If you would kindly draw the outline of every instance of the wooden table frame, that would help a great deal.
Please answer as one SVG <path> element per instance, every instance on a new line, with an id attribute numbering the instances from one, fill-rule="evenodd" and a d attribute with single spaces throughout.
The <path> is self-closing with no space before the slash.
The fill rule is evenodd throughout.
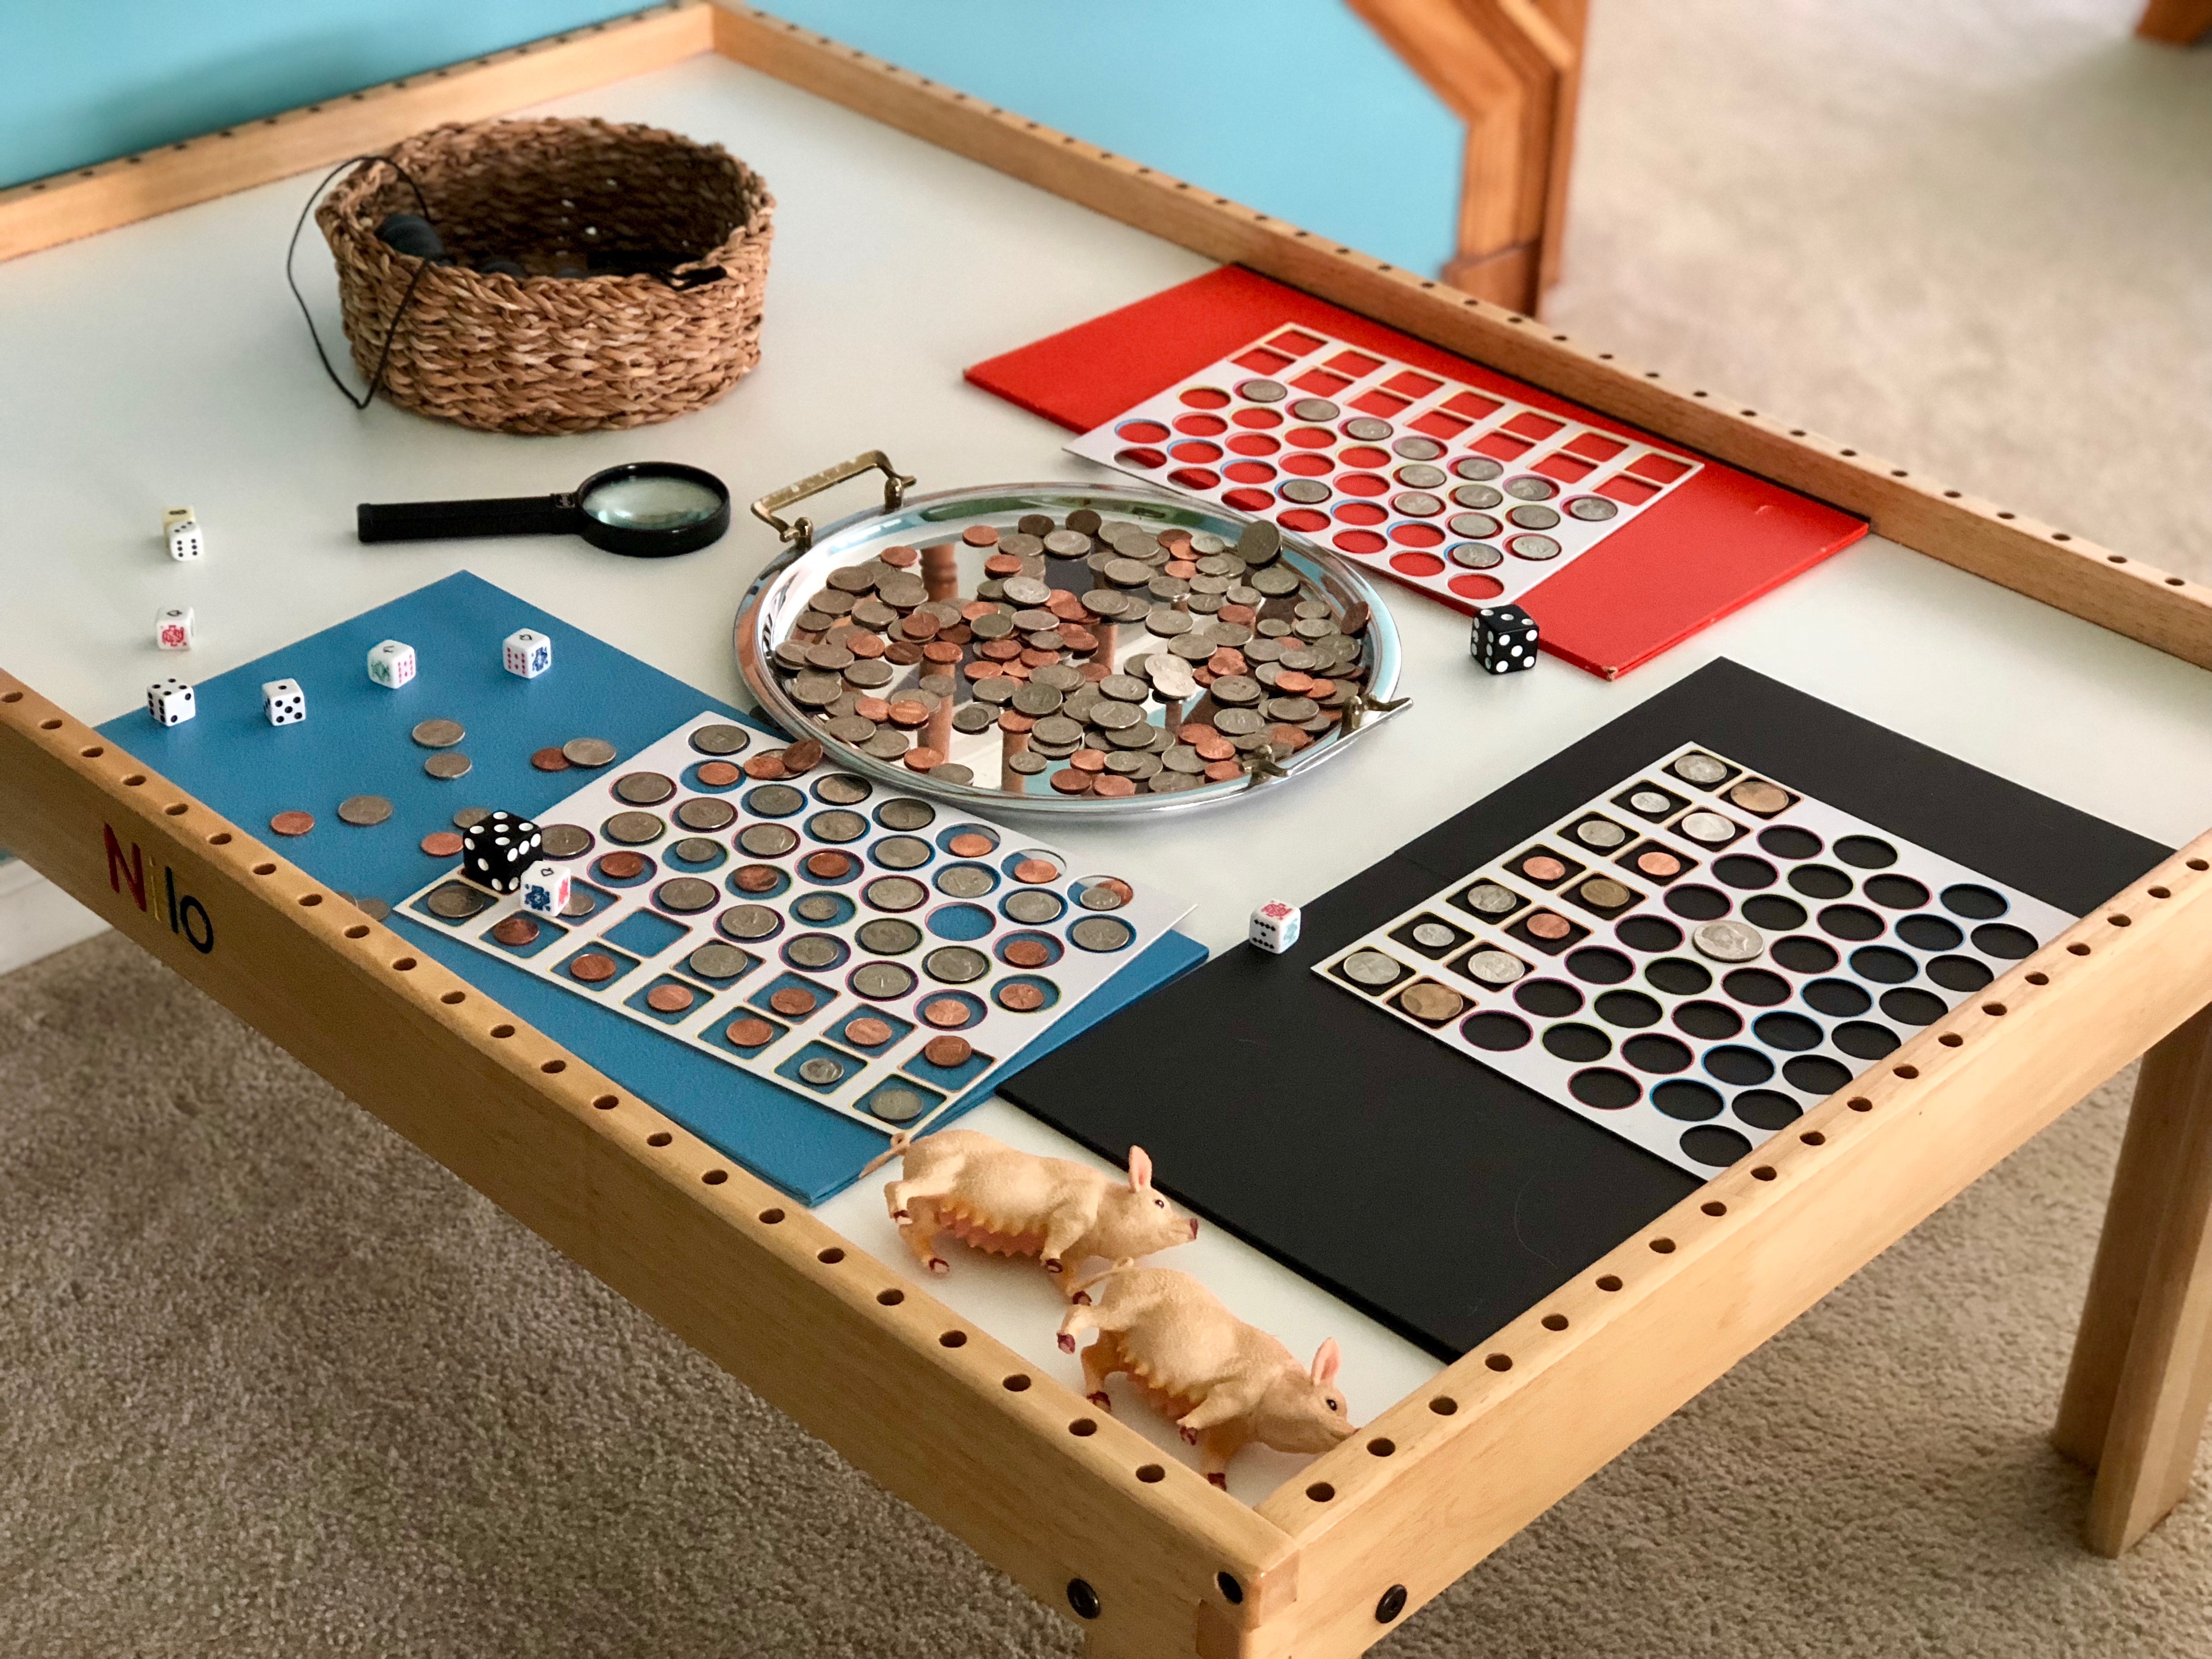
<path id="1" fill-rule="evenodd" d="M 2138 1053 L 2145 1064 L 2057 1439 L 2099 1468 L 2089 1539 L 2115 1553 L 2155 1523 L 2187 1486 L 2212 1381 L 2212 834 L 2199 839 L 1316 1462 L 1254 1509 L 1219 1492 L 813 1218 L 27 687 L 0 673 L 0 841 L 884 1484 L 965 1539 L 1052 1607 L 1080 1614 L 1091 1652 L 1134 1658 L 1357 1655 Z M 19 253 L 368 150 L 438 119 L 483 118 L 713 50 L 1195 249 L 1247 264 L 1647 428 L 1871 517 L 1881 534 L 2202 665 L 2212 666 L 2212 593 L 1697 388 L 1675 389 L 1542 327 L 780 21 L 696 0 L 0 195 L 0 252 Z"/>

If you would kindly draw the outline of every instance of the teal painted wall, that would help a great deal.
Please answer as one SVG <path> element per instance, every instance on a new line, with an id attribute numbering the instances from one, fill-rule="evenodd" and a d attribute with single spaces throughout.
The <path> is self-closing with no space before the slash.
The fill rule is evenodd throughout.
<path id="1" fill-rule="evenodd" d="M 922 73 L 1411 269 L 1434 271 L 1452 254 L 1462 135 L 1450 114 L 1338 0 L 1123 0 L 1111 6 L 1073 0 L 769 0 L 769 9 Z M 12 183 L 205 131 L 635 9 L 630 0 L 0 0 L 0 183 Z"/>

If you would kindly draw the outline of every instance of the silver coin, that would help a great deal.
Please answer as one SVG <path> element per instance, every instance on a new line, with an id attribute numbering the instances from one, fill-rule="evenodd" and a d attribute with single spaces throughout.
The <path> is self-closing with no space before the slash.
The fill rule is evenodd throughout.
<path id="1" fill-rule="evenodd" d="M 451 821 L 453 828 L 465 831 L 489 817 L 489 810 L 478 806 L 471 806 L 460 809 L 453 815 Z"/>
<path id="2" fill-rule="evenodd" d="M 914 910 L 927 900 L 927 890 L 920 883 L 905 876 L 878 878 L 863 889 L 862 897 L 875 909 L 900 912 Z"/>
<path id="3" fill-rule="evenodd" d="M 570 901 L 559 913 L 563 919 L 575 920 L 591 916 L 599 907 L 599 901 L 591 890 L 579 884 L 573 886 Z"/>
<path id="4" fill-rule="evenodd" d="M 386 920 L 391 913 L 391 905 L 380 898 L 362 895 L 352 900 L 357 908 L 372 921 L 380 921 Z"/>
<path id="5" fill-rule="evenodd" d="M 562 754 L 573 766 L 586 769 L 597 769 L 611 763 L 617 757 L 617 751 L 614 744 L 600 738 L 590 737 L 580 737 L 566 741 L 562 746 Z"/>
<path id="6" fill-rule="evenodd" d="M 863 659 L 855 662 L 841 672 L 843 684 L 858 690 L 873 690 L 886 687 L 895 678 L 896 671 L 894 665 L 878 659 Z M 835 708 L 835 702 L 826 706 Z"/>
<path id="7" fill-rule="evenodd" d="M 666 832 L 666 823 L 654 813 L 640 811 L 616 813 L 603 823 L 601 832 L 607 839 L 626 846 L 647 845 L 659 839 Z"/>
<path id="8" fill-rule="evenodd" d="M 1026 606 L 1042 606 L 1050 599 L 1053 590 L 1048 583 L 1034 577 L 1018 576 L 1006 579 L 1003 585 L 1005 598 L 1018 605 Z"/>
<path id="9" fill-rule="evenodd" d="M 1248 708 L 1224 708 L 1218 711 L 1212 723 L 1224 736 L 1235 737 L 1256 733 L 1263 729 L 1265 723 L 1257 714 Z"/>
<path id="10" fill-rule="evenodd" d="M 807 799 L 799 788 L 781 783 L 767 783 L 752 789 L 743 799 L 747 809 L 759 816 L 780 818 L 790 816 L 803 809 Z"/>
<path id="11" fill-rule="evenodd" d="M 903 871 L 918 868 L 928 863 L 933 855 L 933 850 L 928 842 L 915 836 L 901 835 L 888 836 L 879 841 L 872 850 L 872 857 L 877 863 L 887 868 Z"/>
<path id="12" fill-rule="evenodd" d="M 1462 458 L 1453 465 L 1451 471 L 1457 477 L 1474 482 L 1487 482 L 1499 477 L 1504 470 L 1500 463 L 1483 456 L 1471 455 Z"/>
<path id="13" fill-rule="evenodd" d="M 872 793 L 872 786 L 862 779 L 844 773 L 831 773 L 823 775 L 813 785 L 813 793 L 817 799 L 834 805 L 854 805 L 864 801 Z"/>
<path id="14" fill-rule="evenodd" d="M 1577 840 L 1593 848 L 1608 848 L 1620 845 L 1628 838 L 1628 832 L 1620 826 L 1602 819 L 1592 819 L 1577 826 L 1573 832 Z"/>
<path id="15" fill-rule="evenodd" d="M 393 811 L 392 803 L 386 798 L 371 794 L 360 794 L 347 798 L 339 804 L 337 811 L 340 819 L 348 823 L 364 827 L 380 824 L 390 818 Z"/>
<path id="16" fill-rule="evenodd" d="M 1557 557 L 1562 550 L 1559 543 L 1548 536 L 1530 532 L 1515 536 L 1507 542 L 1508 550 L 1518 557 L 1534 562 L 1543 562 Z"/>
<path id="17" fill-rule="evenodd" d="M 970 702 L 960 706 L 953 715 L 951 723 L 955 730 L 968 735 L 976 735 L 990 729 L 997 721 L 997 713 L 989 704 L 981 702 Z"/>
<path id="18" fill-rule="evenodd" d="M 1469 569 L 1488 569 L 1502 562 L 1504 556 L 1496 547 L 1486 543 L 1471 541 L 1456 544 L 1449 551 L 1451 561 Z"/>
<path id="19" fill-rule="evenodd" d="M 856 660 L 852 653 L 842 647 L 825 641 L 809 647 L 807 653 L 807 661 L 811 666 L 830 672 L 838 672 L 851 666 Z"/>
<path id="20" fill-rule="evenodd" d="M 1672 809 L 1675 803 L 1668 797 L 1656 791 L 1644 790 L 1631 794 L 1627 803 L 1633 811 L 1654 817 L 1662 816 Z"/>
<path id="21" fill-rule="evenodd" d="M 440 749 L 449 748 L 460 743 L 466 734 L 460 723 L 448 719 L 434 718 L 421 721 L 413 727 L 410 735 L 415 744 L 427 748 Z"/>
<path id="22" fill-rule="evenodd" d="M 882 729 L 860 746 L 861 751 L 873 757 L 884 760 L 896 760 L 906 753 L 912 743 L 906 734 L 896 730 Z"/>
<path id="23" fill-rule="evenodd" d="M 661 908 L 680 914 L 692 914 L 713 908 L 720 896 L 714 883 L 694 877 L 677 877 L 663 883 L 654 891 L 654 900 Z"/>
<path id="24" fill-rule="evenodd" d="M 459 882 L 447 882 L 433 890 L 423 902 L 433 915 L 447 920 L 462 920 L 476 915 L 493 902 L 492 896 Z"/>
<path id="25" fill-rule="evenodd" d="M 1011 698 L 1012 707 L 1019 713 L 1039 720 L 1059 712 L 1063 701 L 1063 695 L 1059 690 L 1033 683 L 1018 686 Z"/>
<path id="26" fill-rule="evenodd" d="M 997 878 L 989 871 L 980 866 L 951 866 L 937 874 L 935 884 L 940 891 L 957 898 L 971 899 L 987 896 L 997 886 Z"/>
<path id="27" fill-rule="evenodd" d="M 798 1076 L 801 1080 L 816 1086 L 829 1086 L 842 1081 L 845 1075 L 845 1067 L 840 1062 L 824 1056 L 815 1056 L 801 1061 L 797 1068 Z"/>
<path id="28" fill-rule="evenodd" d="M 1755 959 L 1765 951 L 1764 938 L 1755 927 L 1733 919 L 1722 919 L 1701 924 L 1692 932 L 1692 942 L 1698 951 L 1713 960 L 1726 963 L 1741 963 Z"/>
<path id="29" fill-rule="evenodd" d="M 1453 534 L 1477 540 L 1495 537 L 1502 527 L 1498 520 L 1486 514 L 1477 512 L 1466 512 L 1454 515 L 1448 526 Z"/>
<path id="30" fill-rule="evenodd" d="M 713 796 L 692 797 L 681 804 L 672 813 L 676 822 L 684 828 L 699 832 L 714 832 L 726 828 L 737 817 L 736 810 L 725 800 Z"/>
<path id="31" fill-rule="evenodd" d="M 846 948 L 841 941 L 827 934 L 799 935 L 784 946 L 785 958 L 795 966 L 817 970 L 830 968 L 844 957 Z"/>
<path id="32" fill-rule="evenodd" d="M 696 948 L 686 959 L 686 967 L 694 974 L 710 980 L 730 980 L 741 975 L 756 960 L 733 946 L 718 942 L 711 942 Z"/>
<path id="33" fill-rule="evenodd" d="M 866 1104 L 867 1111 L 882 1121 L 895 1124 L 903 1124 L 914 1121 L 927 1109 L 927 1102 L 917 1091 L 900 1085 L 880 1087 L 868 1097 Z"/>
<path id="34" fill-rule="evenodd" d="M 1433 922 L 1417 923 L 1412 930 L 1410 937 L 1415 944 L 1429 949 L 1445 949 L 1456 943 L 1461 937 L 1458 931 L 1443 924 Z"/>
<path id="35" fill-rule="evenodd" d="M 1040 775 L 1048 768 L 1048 763 L 1045 757 L 1024 750 L 1006 756 L 1003 763 L 1005 769 L 1018 775 L 1026 776 Z"/>
<path id="36" fill-rule="evenodd" d="M 1278 526 L 1264 520 L 1247 523 L 1239 534 L 1234 550 L 1236 556 L 1250 566 L 1265 564 L 1273 560 L 1280 551 L 1281 532 Z"/>
<path id="37" fill-rule="evenodd" d="M 964 945 L 949 945 L 932 951 L 923 958 L 922 969 L 928 977 L 940 983 L 965 984 L 981 979 L 990 971 L 990 960 L 983 952 Z"/>
<path id="38" fill-rule="evenodd" d="M 1501 506 L 1503 498 L 1499 491 L 1491 486 L 1483 484 L 1464 484 L 1453 491 L 1452 499 L 1455 505 L 1472 511 L 1488 511 Z"/>
<path id="39" fill-rule="evenodd" d="M 1325 422 L 1336 419 L 1341 411 L 1338 404 L 1326 398 L 1309 398 L 1297 400 L 1289 405 L 1289 413 L 1302 422 Z"/>
<path id="40" fill-rule="evenodd" d="M 877 822 L 885 829 L 901 831 L 914 831 L 927 827 L 936 817 L 936 809 L 926 802 L 910 798 L 895 797 L 883 803 L 875 812 Z"/>
<path id="41" fill-rule="evenodd" d="M 1065 902 L 1055 892 L 1031 887 L 1008 895 L 1002 907 L 1008 918 L 1029 926 L 1042 926 L 1056 921 L 1066 910 Z"/>
<path id="42" fill-rule="evenodd" d="M 1103 880 L 1085 885 L 1078 894 L 1077 902 L 1085 909 L 1097 912 L 1111 911 L 1123 907 L 1129 900 L 1121 890 L 1124 884 L 1110 884 Z"/>
<path id="43" fill-rule="evenodd" d="M 428 776 L 442 781 L 451 781 L 466 775 L 472 769 L 472 762 L 467 756 L 451 751 L 435 753 L 426 758 L 422 769 Z"/>
<path id="44" fill-rule="evenodd" d="M 1145 723 L 1146 717 L 1143 710 L 1128 703 L 1103 699 L 1092 707 L 1087 717 L 1090 723 L 1102 730 L 1112 732 L 1129 731 Z"/>
<path id="45" fill-rule="evenodd" d="M 868 831 L 866 818 L 857 813 L 840 809 L 817 813 L 806 822 L 807 832 L 817 840 L 841 845 L 861 839 Z"/>
<path id="46" fill-rule="evenodd" d="M 1568 514 L 1579 520 L 1595 522 L 1609 520 L 1617 515 L 1619 508 L 1612 501 L 1599 496 L 1583 496 L 1572 499 L 1567 505 Z"/>
<path id="47" fill-rule="evenodd" d="M 791 852 L 799 843 L 797 833 L 783 824 L 766 823 L 748 825 L 737 837 L 737 844 L 741 850 L 756 858 L 778 857 Z"/>
<path id="48" fill-rule="evenodd" d="M 1709 786 L 1720 782 L 1729 775 L 1729 769 L 1723 763 L 1706 754 L 1693 751 L 1679 758 L 1669 769 L 1678 775 L 1692 783 Z"/>
<path id="49" fill-rule="evenodd" d="M 1316 479 L 1306 477 L 1291 477 L 1279 485 L 1278 492 L 1283 500 L 1299 504 L 1312 505 L 1327 501 L 1333 492 L 1330 486 Z"/>
<path id="50" fill-rule="evenodd" d="M 859 995 L 876 1001 L 886 1001 L 902 997 L 911 992 L 919 981 L 913 971 L 899 964 L 878 962 L 864 964 L 854 970 L 850 980 L 851 988 Z"/>
<path id="51" fill-rule="evenodd" d="M 1218 678 L 1208 690 L 1212 698 L 1218 704 L 1242 707 L 1255 704 L 1260 701 L 1263 690 L 1257 682 L 1248 676 L 1231 674 Z"/>
<path id="52" fill-rule="evenodd" d="M 1243 381 L 1236 388 L 1239 396 L 1248 401 L 1256 403 L 1279 403 L 1287 397 L 1287 389 L 1279 382 L 1268 379 L 1258 378 Z"/>
<path id="53" fill-rule="evenodd" d="M 702 836 L 682 839 L 670 849 L 672 856 L 694 865 L 712 865 L 720 862 L 725 854 L 719 843 Z"/>
<path id="54" fill-rule="evenodd" d="M 1517 527 L 1528 530 L 1544 531 L 1558 527 L 1561 517 L 1556 510 L 1547 506 L 1522 506 L 1510 509 L 1506 517 Z"/>
<path id="55" fill-rule="evenodd" d="M 1042 550 L 1053 556 L 1062 558 L 1080 558 L 1087 556 L 1092 550 L 1093 544 L 1090 537 L 1074 530 L 1060 529 L 1049 532 L 1042 538 Z M 1001 552 L 1006 550 L 1003 539 L 1000 544 Z"/>
<path id="56" fill-rule="evenodd" d="M 1085 951 L 1103 953 L 1123 949 L 1134 939 L 1134 930 L 1121 918 L 1109 915 L 1091 915 L 1073 923 L 1066 931 L 1070 942 Z"/>
<path id="57" fill-rule="evenodd" d="M 1517 959 L 1502 950 L 1485 949 L 1472 952 L 1460 963 L 1461 969 L 1470 977 L 1486 984 L 1503 985 L 1511 983 L 1524 975 L 1527 968 Z"/>
<path id="58" fill-rule="evenodd" d="M 1543 477 L 1524 475 L 1508 480 L 1504 488 L 1506 494 L 1523 501 L 1540 501 L 1551 499 L 1557 492 L 1557 486 Z"/>
<path id="59" fill-rule="evenodd" d="M 1255 574 L 1250 585 L 1260 592 L 1272 598 L 1287 596 L 1298 591 L 1302 585 L 1297 572 L 1277 565 Z"/>
<path id="60" fill-rule="evenodd" d="M 793 914 L 800 920 L 817 926 L 833 925 L 847 916 L 850 904 L 839 895 L 828 893 L 811 893 L 795 901 L 791 907 Z"/>
<path id="61" fill-rule="evenodd" d="M 1394 982 L 1407 971 L 1393 959 L 1382 952 L 1371 950 L 1363 950 L 1352 953 L 1340 965 L 1341 973 L 1356 983 L 1370 987 L 1382 987 Z"/>
<path id="62" fill-rule="evenodd" d="M 1362 442 L 1380 442 L 1390 437 L 1395 428 L 1387 421 L 1368 416 L 1358 416 L 1346 422 L 1343 429 L 1346 435 Z"/>
<path id="63" fill-rule="evenodd" d="M 1443 510 L 1444 502 L 1436 495 L 1419 490 L 1405 490 L 1394 496 L 1390 504 L 1393 511 L 1402 515 L 1415 517 L 1431 517 Z"/>
<path id="64" fill-rule="evenodd" d="M 1690 838 L 1708 845 L 1719 845 L 1732 840 L 1738 832 L 1738 827 L 1733 822 L 1717 813 L 1699 811 L 1686 813 L 1674 826 L 1679 831 Z"/>
<path id="65" fill-rule="evenodd" d="M 1487 915 L 1500 915 L 1508 914 L 1521 905 L 1522 900 L 1510 890 L 1494 882 L 1478 882 L 1461 896 L 1461 901 L 1478 914 Z"/>
<path id="66" fill-rule="evenodd" d="M 879 956 L 901 956 L 915 948 L 921 941 L 922 934 L 914 923 L 890 917 L 878 917 L 865 922 L 856 930 L 856 937 L 862 948 Z M 868 994 L 881 995 L 884 993 L 872 992 Z"/>
<path id="67" fill-rule="evenodd" d="M 740 940 L 755 941 L 769 938 L 781 929 L 783 919 L 772 908 L 762 904 L 741 903 L 724 910 L 716 921 L 717 928 L 728 937 Z"/>

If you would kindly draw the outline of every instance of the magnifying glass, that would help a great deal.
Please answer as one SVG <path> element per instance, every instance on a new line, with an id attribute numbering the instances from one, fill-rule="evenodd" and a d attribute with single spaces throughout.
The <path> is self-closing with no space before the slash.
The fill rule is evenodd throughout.
<path id="1" fill-rule="evenodd" d="M 533 497 L 385 504 L 361 503 L 357 508 L 357 536 L 364 543 L 543 534 L 576 534 L 604 550 L 632 557 L 662 557 L 690 552 L 718 540 L 730 523 L 730 495 L 723 482 L 701 469 L 674 463 L 633 463 L 603 471 L 586 478 L 573 493 Z"/>

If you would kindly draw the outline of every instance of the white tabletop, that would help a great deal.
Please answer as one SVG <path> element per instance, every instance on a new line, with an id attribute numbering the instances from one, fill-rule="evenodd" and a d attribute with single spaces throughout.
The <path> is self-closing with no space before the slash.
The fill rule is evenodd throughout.
<path id="1" fill-rule="evenodd" d="M 780 199 L 762 367 L 720 405 L 660 428 L 532 441 L 467 432 L 378 404 L 356 414 L 322 377 L 282 277 L 279 257 L 312 179 L 295 179 L 0 266 L 0 473 L 15 505 L 0 551 L 0 663 L 89 720 L 123 712 L 166 672 L 200 680 L 465 567 L 719 696 L 745 702 L 730 650 L 730 618 L 746 582 L 775 550 L 772 536 L 747 518 L 714 548 L 669 562 L 622 561 L 562 538 L 361 547 L 351 533 L 355 502 L 547 493 L 624 459 L 681 459 L 715 471 L 741 502 L 865 448 L 881 447 L 924 488 L 1106 475 L 1060 451 L 1065 433 L 962 382 L 962 368 L 1200 273 L 1199 257 L 711 57 L 563 101 L 548 112 L 649 122 L 724 143 L 761 171 Z M 1268 896 L 1304 902 L 1678 678 L 1722 654 L 2052 797 L 2170 844 L 2212 823 L 2212 675 L 1893 545 L 1872 538 L 1618 683 L 1545 660 L 1534 672 L 1491 681 L 1469 665 L 1465 618 L 1410 593 L 1394 599 L 1414 705 L 1316 776 L 1208 816 L 1048 832 L 1102 869 L 1182 889 L 1198 901 L 1183 928 L 1211 949 L 1240 948 L 1249 910 Z M 1345 1387 L 1358 1415 L 1380 1410 L 1437 1369 L 1430 1358 L 1215 1229 L 1170 1256 L 1304 1356 L 1331 1334 L 1346 1346 Z M 1073 1385 L 1080 1372 L 1054 1349 L 1055 1295 L 1034 1269 L 963 1255 L 933 1288 L 960 1311 Z M 824 1206 L 824 1218 L 887 1262 L 907 1265 L 872 1180 Z M 199 510 L 209 552 L 198 568 L 173 564 L 159 543 L 161 509 L 188 501 Z M 299 265 L 327 341 L 340 353 L 329 256 L 310 225 Z M 1021 1146 L 1085 1156 L 1001 1102 L 967 1122 Z M 154 612 L 182 603 L 197 610 L 200 643 L 181 659 L 152 646 Z M 1256 1498 L 1298 1461 L 1255 1452 L 1239 1463 L 1232 1490 Z M 1210 849 L 1233 813 L 1241 877 L 1224 883 Z M 1172 1431 L 1136 1407 L 1123 1414 L 1179 1454 Z"/>

